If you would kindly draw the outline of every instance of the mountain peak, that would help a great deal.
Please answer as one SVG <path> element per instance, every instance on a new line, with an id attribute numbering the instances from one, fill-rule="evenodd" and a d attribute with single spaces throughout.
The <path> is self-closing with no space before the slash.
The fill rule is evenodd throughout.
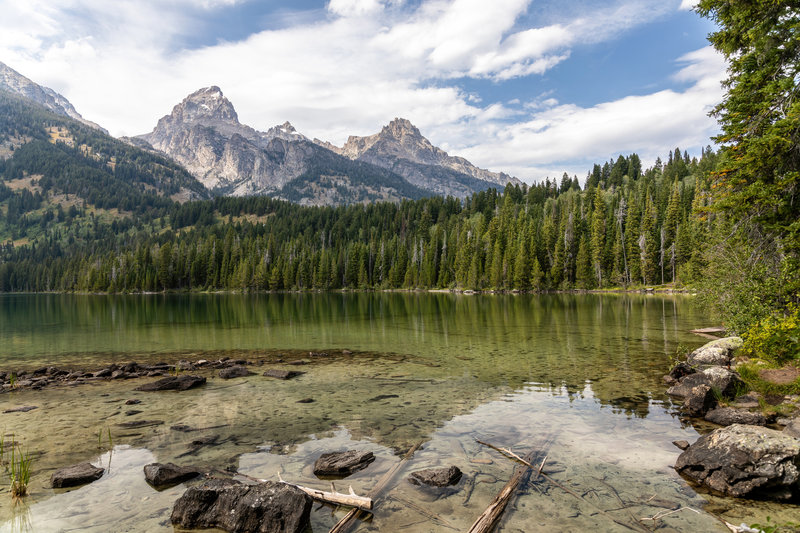
<path id="1" fill-rule="evenodd" d="M 408 119 L 402 118 L 395 118 L 386 126 L 384 126 L 381 133 L 386 134 L 398 139 L 408 135 L 421 137 L 421 134 L 418 128 L 411 123 Z"/>
<path id="2" fill-rule="evenodd" d="M 171 115 L 173 119 L 183 122 L 190 122 L 205 119 L 209 119 L 238 124 L 238 116 L 232 104 L 223 94 L 219 86 L 210 86 L 196 91 L 188 96 L 179 104 L 174 107 Z"/>
<path id="3" fill-rule="evenodd" d="M 0 61 L 0 88 L 19 95 L 37 103 L 60 115 L 69 117 L 106 133 L 109 133 L 98 125 L 83 118 L 65 97 L 51 89 L 37 84 Z"/>

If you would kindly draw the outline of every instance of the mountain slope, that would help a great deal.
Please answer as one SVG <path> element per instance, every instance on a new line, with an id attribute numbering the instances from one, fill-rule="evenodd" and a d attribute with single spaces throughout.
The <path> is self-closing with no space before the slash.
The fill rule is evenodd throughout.
<path id="1" fill-rule="evenodd" d="M 171 114 L 161 118 L 152 132 L 138 137 L 183 165 L 210 190 L 217 194 L 238 196 L 268 194 L 306 204 L 322 205 L 341 204 L 389 199 L 417 198 L 425 194 L 398 175 L 365 162 L 356 163 L 308 140 L 288 122 L 261 132 L 241 123 L 233 106 L 218 87 L 214 86 L 195 91 L 173 108 Z"/>
<path id="2" fill-rule="evenodd" d="M 452 156 L 430 143 L 410 121 L 400 118 L 396 118 L 376 134 L 364 137 L 351 136 L 343 147 L 339 148 L 328 143 L 317 140 L 319 144 L 351 159 L 371 163 L 391 170 L 406 178 L 410 183 L 438 194 L 446 194 L 463 197 L 475 192 L 493 187 L 505 187 L 506 183 L 521 184 L 519 180 L 503 173 L 495 173 L 475 166 L 464 158 Z"/>
<path id="3" fill-rule="evenodd" d="M 163 156 L 153 154 L 131 146 L 77 120 L 58 114 L 26 98 L 0 90 L 0 184 L 8 191 L 24 191 L 40 195 L 42 202 L 69 207 L 79 198 L 81 204 L 101 209 L 115 209 L 119 212 L 142 214 L 172 205 L 176 201 L 206 198 L 208 194 L 204 187 L 182 168 Z"/>
<path id="4" fill-rule="evenodd" d="M 72 118 L 84 124 L 108 134 L 106 130 L 95 123 L 85 119 L 76 111 L 74 107 L 65 97 L 49 88 L 38 85 L 0 61 L 0 88 L 38 103 L 56 114 Z"/>

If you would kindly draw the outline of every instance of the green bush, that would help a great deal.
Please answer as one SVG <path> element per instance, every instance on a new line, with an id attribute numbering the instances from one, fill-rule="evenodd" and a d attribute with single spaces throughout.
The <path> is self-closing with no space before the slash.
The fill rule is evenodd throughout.
<path id="1" fill-rule="evenodd" d="M 743 351 L 745 355 L 781 365 L 790 362 L 800 362 L 800 308 L 792 305 L 784 315 L 767 317 L 748 329 L 743 336 L 744 342 Z"/>

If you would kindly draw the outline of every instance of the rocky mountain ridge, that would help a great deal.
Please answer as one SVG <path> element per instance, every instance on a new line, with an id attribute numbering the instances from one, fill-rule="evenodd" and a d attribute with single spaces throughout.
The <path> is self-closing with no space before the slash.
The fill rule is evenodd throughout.
<path id="1" fill-rule="evenodd" d="M 333 151 L 351 159 L 369 162 L 398 172 L 415 185 L 437 191 L 442 185 L 431 181 L 418 165 L 438 167 L 476 179 L 488 182 L 503 188 L 508 182 L 522 184 L 517 179 L 503 173 L 496 173 L 477 167 L 464 158 L 450 155 L 443 150 L 435 146 L 421 134 L 420 130 L 405 118 L 395 118 L 378 133 L 365 137 L 350 136 L 344 146 L 340 148 L 328 143 L 315 140 Z"/>
<path id="2" fill-rule="evenodd" d="M 2 62 L 0 62 L 0 89 L 19 95 L 42 105 L 51 111 L 57 114 L 75 119 L 84 124 L 108 134 L 106 130 L 97 124 L 83 118 L 65 97 L 51 89 L 37 84 Z"/>
<path id="3" fill-rule="evenodd" d="M 364 137 L 351 136 L 342 148 L 317 139 L 311 141 L 287 122 L 262 132 L 240 123 L 234 107 L 218 87 L 212 86 L 195 91 L 173 108 L 171 114 L 161 118 L 152 132 L 138 137 L 183 165 L 210 190 L 223 194 L 238 195 L 267 194 L 305 203 L 309 198 L 302 195 L 298 198 L 298 189 L 283 191 L 302 176 L 304 194 L 314 190 L 322 203 L 346 201 L 341 194 L 326 194 L 323 189 L 333 187 L 346 190 L 355 186 L 360 192 L 353 190 L 343 196 L 359 201 L 406 197 L 398 191 L 410 186 L 421 194 L 437 194 L 464 197 L 477 191 L 521 182 L 507 175 L 477 168 L 465 159 L 451 156 L 428 141 L 412 123 L 404 119 L 395 119 L 375 135 Z M 382 185 L 375 179 L 379 176 L 393 182 Z M 354 185 L 353 176 L 359 176 L 360 184 Z M 347 161 L 361 163 L 355 167 L 348 165 Z M 364 179 L 371 182 L 365 190 Z"/>

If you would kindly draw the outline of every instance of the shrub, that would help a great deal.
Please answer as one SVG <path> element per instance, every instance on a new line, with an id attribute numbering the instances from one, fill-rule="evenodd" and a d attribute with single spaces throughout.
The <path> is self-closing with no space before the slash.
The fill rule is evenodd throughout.
<path id="1" fill-rule="evenodd" d="M 743 336 L 744 342 L 743 351 L 745 355 L 781 365 L 790 362 L 800 362 L 800 306 L 791 306 L 784 315 L 777 316 L 773 315 L 763 319 L 749 328 Z"/>

